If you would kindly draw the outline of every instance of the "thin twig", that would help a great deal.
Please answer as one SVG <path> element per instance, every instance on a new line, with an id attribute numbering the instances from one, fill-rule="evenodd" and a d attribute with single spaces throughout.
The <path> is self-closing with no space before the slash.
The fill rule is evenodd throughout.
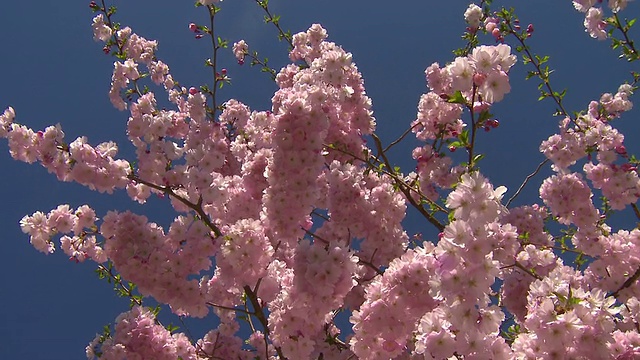
<path id="1" fill-rule="evenodd" d="M 217 308 L 225 310 L 241 312 L 246 314 L 249 315 L 253 315 L 253 313 L 244 309 L 240 308 L 223 306 L 224 305 L 218 305 L 210 302 L 206 302 L 207 305 Z"/>
<path id="2" fill-rule="evenodd" d="M 420 123 L 416 123 L 405 131 L 399 138 L 393 141 L 385 148 L 384 148 L 383 152 L 387 152 L 394 146 L 399 143 L 415 128 L 420 125 Z"/>
<path id="3" fill-rule="evenodd" d="M 277 29 L 279 33 L 279 38 L 285 39 L 291 48 L 291 49 L 295 48 L 292 42 L 291 35 L 287 33 L 285 33 L 279 24 L 279 21 L 274 21 L 274 17 L 269 10 L 267 5 L 267 1 L 265 1 L 255 0 L 258 5 L 264 10 L 267 15 L 269 22 L 273 23 L 274 25 Z"/>
<path id="4" fill-rule="evenodd" d="M 535 171 L 528 175 L 518 189 L 514 195 L 510 198 L 506 204 L 507 209 L 508 208 L 512 201 L 519 195 L 531 178 L 533 178 L 549 160 L 550 159 L 546 159 L 540 163 L 537 167 Z"/>

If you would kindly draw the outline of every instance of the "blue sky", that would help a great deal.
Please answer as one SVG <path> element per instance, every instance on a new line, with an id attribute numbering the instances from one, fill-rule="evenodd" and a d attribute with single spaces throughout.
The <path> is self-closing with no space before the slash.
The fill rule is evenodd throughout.
<path id="1" fill-rule="evenodd" d="M 47 257 L 33 249 L 17 224 L 24 215 L 40 210 L 46 212 L 64 202 L 74 207 L 87 203 L 101 215 L 112 209 L 124 210 L 130 208 L 166 226 L 173 215 L 167 203 L 156 199 L 141 207 L 130 201 L 123 191 L 112 196 L 92 192 L 78 184 L 60 183 L 42 167 L 12 161 L 4 139 L 0 143 L 0 195 L 5 203 L 0 218 L 4 248 L 0 255 L 3 284 L 0 293 L 0 358 L 56 359 L 83 359 L 86 344 L 121 312 L 127 310 L 127 301 L 117 297 L 108 283 L 96 279 L 94 263 L 76 264 L 67 260 L 61 251 Z M 107 96 L 114 58 L 103 55 L 100 44 L 93 41 L 90 25 L 92 16 L 87 1 L 41 1 L 36 2 L 4 2 L 0 7 L 0 30 L 3 40 L 3 53 L 0 57 L 0 108 L 14 106 L 18 121 L 37 130 L 60 122 L 69 142 L 85 134 L 92 144 L 114 139 L 121 147 L 121 153 L 131 159 L 132 148 L 125 136 L 127 113 L 112 108 Z M 423 70 L 435 60 L 443 64 L 454 59 L 450 51 L 463 45 L 460 37 L 465 27 L 462 15 L 468 4 L 464 1 L 428 1 L 407 0 L 397 4 L 376 0 L 326 1 L 271 0 L 272 11 L 282 16 L 281 25 L 294 33 L 308 28 L 313 23 L 320 23 L 328 30 L 329 38 L 353 54 L 373 103 L 380 136 L 385 144 L 398 137 L 415 117 L 418 99 L 426 90 Z M 614 92 L 633 68 L 608 49 L 608 42 L 593 41 L 582 29 L 583 15 L 575 11 L 570 1 L 541 0 L 534 2 L 494 2 L 515 7 L 523 24 L 534 23 L 535 31 L 531 44 L 540 55 L 551 55 L 552 81 L 556 89 L 568 88 L 566 108 L 578 112 L 603 92 Z M 479 149 L 488 155 L 480 168 L 497 185 L 507 185 L 510 195 L 543 158 L 537 151 L 539 144 L 557 129 L 553 102 L 537 102 L 536 80 L 523 81 L 526 69 L 520 60 L 511 73 L 512 92 L 492 109 L 502 126 L 479 139 Z M 212 82 L 203 60 L 210 56 L 209 42 L 194 39 L 186 25 L 205 21 L 205 11 L 193 7 L 193 1 L 118 1 L 116 19 L 144 37 L 159 40 L 158 56 L 171 67 L 172 76 L 187 87 Z M 232 43 L 243 38 L 277 69 L 286 64 L 286 44 L 277 42 L 275 29 L 262 23 L 262 11 L 250 0 L 223 1 L 219 34 Z M 220 99 L 236 98 L 257 110 L 269 109 L 275 86 L 259 69 L 236 65 L 229 52 L 222 59 L 234 83 L 222 90 Z M 409 172 L 414 166 L 409 155 L 416 142 L 410 141 L 394 150 L 391 159 Z M 640 130 L 635 110 L 614 123 L 629 139 Z M 436 233 L 413 215 L 406 221 L 409 233 L 423 232 L 429 240 Z M 538 177 L 515 204 L 537 202 L 537 188 L 543 177 Z M 639 144 L 626 140 L 629 152 L 638 154 Z M 631 2 L 626 14 L 638 13 L 638 3 Z M 621 216 L 620 225 L 630 217 Z"/>

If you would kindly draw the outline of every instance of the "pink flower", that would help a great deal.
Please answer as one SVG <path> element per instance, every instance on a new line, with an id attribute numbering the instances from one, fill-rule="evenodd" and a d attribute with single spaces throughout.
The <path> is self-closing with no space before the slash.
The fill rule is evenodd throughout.
<path id="1" fill-rule="evenodd" d="M 584 21 L 585 31 L 588 32 L 591 37 L 600 40 L 605 40 L 608 36 L 606 30 L 606 23 L 602 19 L 603 16 L 601 8 L 593 8 L 589 8 Z"/>
<path id="2" fill-rule="evenodd" d="M 238 61 L 239 65 L 244 63 L 245 56 L 248 52 L 248 46 L 244 40 L 240 40 L 240 41 L 233 44 L 233 48 L 232 48 L 234 55 Z"/>
<path id="3" fill-rule="evenodd" d="M 8 131 L 15 117 L 15 112 L 13 108 L 12 107 L 8 107 L 3 113 L 0 117 L 0 137 L 6 137 L 8 133 Z"/>
<path id="4" fill-rule="evenodd" d="M 503 71 L 493 71 L 488 74 L 486 79 L 480 88 L 480 93 L 485 101 L 492 103 L 498 102 L 503 99 L 505 94 L 510 92 L 511 87 L 510 87 L 508 75 Z"/>
<path id="5" fill-rule="evenodd" d="M 595 5 L 598 0 L 573 0 L 573 4 L 576 9 L 581 12 L 587 12 L 591 7 Z"/>
<path id="6" fill-rule="evenodd" d="M 95 17 L 94 17 L 92 26 L 94 34 L 94 41 L 100 41 L 105 42 L 109 40 L 113 34 L 112 29 L 105 24 L 103 14 L 99 14 Z"/>
<path id="7" fill-rule="evenodd" d="M 609 0 L 608 3 L 608 7 L 615 13 L 625 9 L 627 5 L 629 0 Z"/>
<path id="8" fill-rule="evenodd" d="M 474 4 L 470 4 L 466 10 L 464 14 L 465 20 L 471 29 L 476 29 L 479 27 L 482 16 L 483 15 L 482 10 L 478 5 Z"/>
<path id="9" fill-rule="evenodd" d="M 469 58 L 459 57 L 446 67 L 451 79 L 451 84 L 452 90 L 465 92 L 471 89 L 473 81 L 473 77 L 474 71 L 468 59 Z"/>
<path id="10" fill-rule="evenodd" d="M 50 253 L 54 252 L 54 246 L 50 238 L 56 232 L 49 227 L 46 215 L 38 211 L 32 215 L 23 217 L 20 221 L 20 225 L 23 232 L 29 234 L 31 238 L 30 242 L 37 250 L 46 253 Z"/>

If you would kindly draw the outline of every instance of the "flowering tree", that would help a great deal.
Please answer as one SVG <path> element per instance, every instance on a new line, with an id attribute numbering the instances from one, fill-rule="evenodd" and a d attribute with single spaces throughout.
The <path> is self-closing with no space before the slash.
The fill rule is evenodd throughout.
<path id="1" fill-rule="evenodd" d="M 328 40 L 327 30 L 316 24 L 294 36 L 284 29 L 265 1 L 255 1 L 289 47 L 291 64 L 276 70 L 244 41 L 229 44 L 213 30 L 224 6 L 214 0 L 195 3 L 209 14 L 209 24 L 188 24 L 196 38 L 210 38 L 214 55 L 205 61 L 213 75 L 213 86 L 182 86 L 172 77 L 168 66 L 155 56 L 158 44 L 115 22 L 116 8 L 92 1 L 94 37 L 115 60 L 109 96 L 115 108 L 128 112 L 127 135 L 136 149 L 136 160 L 117 159 L 118 146 L 113 141 L 91 146 L 83 136 L 68 143 L 59 125 L 36 131 L 15 122 L 15 111 L 9 107 L 0 118 L 0 136 L 7 137 L 12 158 L 29 163 L 38 162 L 62 181 L 73 181 L 103 193 L 124 189 L 131 199 L 144 204 L 153 193 L 169 200 L 177 215 L 167 230 L 132 211 L 97 214 L 91 207 L 63 205 L 22 218 L 20 225 L 38 251 L 52 253 L 58 238 L 63 252 L 76 261 L 95 260 L 101 277 L 111 279 L 132 302 L 132 309 L 118 317 L 114 326 L 96 337 L 87 348 L 88 359 L 371 359 L 634 358 L 640 355 L 639 325 L 640 229 L 614 230 L 606 223 L 613 212 L 631 208 L 640 221 L 636 204 L 640 191 L 635 157 L 627 153 L 623 135 L 611 124 L 632 106 L 630 98 L 640 77 L 634 74 L 613 93 L 605 93 L 580 113 L 570 114 L 563 104 L 564 93 L 553 89 L 546 57 L 536 55 L 527 43 L 534 26 L 521 26 L 513 11 L 492 9 L 488 0 L 468 7 L 464 15 L 468 26 L 463 37 L 466 43 L 445 66 L 434 63 L 425 69 L 429 91 L 421 96 L 416 117 L 401 137 L 385 146 L 375 133 L 375 122 L 362 77 L 348 52 Z M 519 58 L 540 81 L 541 98 L 555 101 L 561 119 L 558 133 L 541 142 L 540 149 L 554 171 L 538 189 L 542 203 L 512 208 L 503 198 L 506 188 L 492 185 L 480 169 L 484 156 L 477 151 L 477 138 L 499 126 L 490 109 L 510 92 L 509 72 Z M 220 90 L 231 78 L 219 62 L 219 53 L 231 50 L 239 64 L 257 65 L 278 84 L 269 111 L 254 111 L 239 100 L 221 100 Z M 606 10 L 591 1 L 574 1 L 575 9 L 585 13 L 585 29 L 593 38 L 608 39 L 628 62 L 640 57 L 628 33 L 633 23 L 619 17 L 627 2 L 610 1 Z M 156 310 L 142 305 L 149 296 L 181 316 L 204 317 L 213 312 L 221 322 L 199 341 L 158 322 Z M 407 174 L 392 164 L 387 152 L 411 134 L 421 143 L 412 151 L 416 170 Z M 410 207 L 441 234 L 437 240 L 406 234 L 401 223 Z M 335 320 L 340 311 L 350 313 L 350 327 Z M 564 251 L 578 254 L 570 264 L 558 255 Z M 249 323 L 251 334 L 239 333 L 240 321 Z M 599 202 L 592 199 L 595 190 L 603 196 Z"/>

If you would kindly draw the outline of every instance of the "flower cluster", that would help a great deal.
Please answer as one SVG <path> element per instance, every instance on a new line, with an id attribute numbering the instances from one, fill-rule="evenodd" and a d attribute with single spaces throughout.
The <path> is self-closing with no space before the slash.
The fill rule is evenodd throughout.
<path id="1" fill-rule="evenodd" d="M 99 358 L 106 360 L 141 359 L 174 360 L 178 358 L 185 360 L 194 360 L 198 359 L 195 348 L 184 333 L 172 334 L 162 326 L 156 323 L 155 316 L 148 309 L 137 306 L 130 311 L 119 315 L 116 321 L 114 336 L 103 340 L 101 344 L 93 344 L 87 347 L 86 351 L 88 360 Z M 97 352 L 95 347 L 100 347 Z"/>
<path id="2" fill-rule="evenodd" d="M 612 341 L 612 333 L 614 329 L 614 316 L 619 312 L 619 308 L 614 307 L 615 299 L 599 289 L 585 290 L 582 284 L 582 276 L 573 269 L 565 266 L 557 266 L 554 270 L 542 279 L 532 282 L 527 297 L 527 314 L 523 324 L 527 329 L 518 335 L 513 344 L 514 349 L 529 358 L 543 358 L 559 356 L 570 356 L 576 358 L 610 358 L 608 346 Z"/>
<path id="3" fill-rule="evenodd" d="M 437 270 L 437 261 L 430 253 L 433 249 L 433 245 L 425 242 L 422 247 L 411 250 L 390 263 L 383 276 L 378 277 L 366 287 L 366 300 L 358 310 L 354 311 L 350 320 L 353 325 L 354 334 L 350 341 L 353 352 L 361 359 L 388 359 L 397 357 L 404 351 L 415 327 L 415 323 L 426 313 L 434 309 L 440 302 L 430 294 L 431 285 L 430 280 Z"/>
<path id="4" fill-rule="evenodd" d="M 177 217 L 166 235 L 158 224 L 148 222 L 146 217 L 127 212 L 123 213 L 109 212 L 104 218 L 100 228 L 100 234 L 107 239 L 104 245 L 104 251 L 124 278 L 137 284 L 140 293 L 146 296 L 151 295 L 160 302 L 171 305 L 175 313 L 183 313 L 202 318 L 208 313 L 204 298 L 203 282 L 189 278 L 189 274 L 197 274 L 201 271 L 209 269 L 212 264 L 210 258 L 216 251 L 216 245 L 204 224 L 190 217 Z"/>
<path id="5" fill-rule="evenodd" d="M 434 152 L 430 145 L 414 148 L 412 155 L 417 162 L 416 172 L 417 172 L 420 190 L 423 196 L 432 201 L 436 201 L 439 197 L 438 188 L 447 189 L 452 187 L 457 183 L 458 179 L 464 169 L 459 166 L 452 168 L 452 159 L 448 157 Z"/>
<path id="6" fill-rule="evenodd" d="M 115 143 L 109 142 L 102 143 L 95 147 L 88 144 L 86 138 L 80 137 L 67 146 L 64 141 L 64 134 L 60 126 L 49 126 L 43 131 L 35 132 L 31 129 L 13 122 L 15 115 L 14 109 L 7 109 L 0 118 L 3 129 L 0 133 L 8 139 L 11 156 L 17 160 L 32 163 L 38 161 L 50 172 L 55 174 L 60 181 L 75 181 L 94 190 L 111 193 L 115 188 L 124 188 L 128 182 L 130 166 L 126 160 L 115 160 L 114 157 L 117 153 L 117 147 Z"/>
<path id="7" fill-rule="evenodd" d="M 266 275 L 268 265 L 273 254 L 273 249 L 268 239 L 264 233 L 264 229 L 258 220 L 248 219 L 242 219 L 225 230 L 225 235 L 216 264 L 226 276 L 235 281 L 239 287 L 255 284 L 258 280 Z"/>
<path id="8" fill-rule="evenodd" d="M 553 162 L 554 174 L 543 181 L 538 193 L 546 206 L 535 204 L 508 209 L 501 203 L 506 187 L 495 187 L 476 167 L 468 132 L 497 127 L 488 110 L 510 92 L 509 73 L 516 60 L 508 44 L 474 46 L 442 68 L 437 62 L 425 69 L 429 92 L 421 96 L 411 130 L 422 143 L 412 151 L 417 171 L 408 175 L 387 168 L 385 153 L 373 156 L 364 139 L 374 131 L 375 121 L 361 75 L 350 54 L 327 39 L 327 31 L 317 24 L 291 37 L 290 61 L 276 76 L 277 89 L 269 111 L 253 111 L 237 99 L 219 103 L 208 86 L 184 88 L 174 81 L 166 64 L 156 58 L 157 44 L 96 15 L 93 21 L 94 37 L 116 53 L 109 97 L 116 109 L 128 109 L 127 136 L 135 148 L 136 162 L 115 159 L 119 146 L 109 141 L 92 147 L 83 136 L 68 144 L 59 125 L 36 131 L 16 123 L 12 107 L 0 115 L 0 137 L 7 137 L 12 158 L 29 163 L 39 162 L 62 181 L 74 181 L 104 193 L 125 187 L 130 198 L 142 204 L 154 193 L 169 198 L 177 215 L 168 229 L 131 212 L 107 212 L 98 227 L 96 213 L 85 204 L 73 211 L 69 205 L 24 217 L 19 224 L 39 252 L 54 252 L 53 237 L 60 234 L 61 249 L 74 261 L 110 262 L 123 280 L 135 283 L 141 295 L 151 296 L 180 316 L 204 317 L 212 310 L 221 323 L 193 345 L 184 334 L 170 334 L 148 309 L 137 306 L 117 318 L 114 335 L 98 336 L 87 349 L 88 359 L 278 359 L 391 359 L 464 357 L 481 359 L 586 358 L 631 358 L 640 353 L 640 338 L 637 333 L 640 307 L 640 230 L 613 230 L 606 224 L 608 209 L 621 210 L 640 199 L 640 182 L 634 157 L 627 154 L 623 136 L 610 123 L 632 108 L 633 85 L 626 84 L 590 103 L 587 112 L 561 120 L 558 132 L 540 144 L 540 151 Z M 437 243 L 410 244 L 402 225 L 409 200 L 441 231 Z M 569 267 L 555 254 L 550 219 L 568 227 L 561 247 L 591 258 L 582 272 Z M 469 36 L 476 36 L 481 26 L 498 41 L 504 40 L 497 17 L 488 17 L 480 6 L 470 5 L 464 15 Z M 586 13 L 585 26 L 592 37 L 606 38 L 606 24 L 595 0 L 574 1 L 575 8 Z M 457 165 L 440 150 L 448 145 L 467 149 L 471 164 Z M 139 89 L 144 80 L 164 88 L 173 111 L 163 108 L 153 92 Z M 354 332 L 344 341 L 335 316 L 348 308 Z M 252 334 L 244 345 L 239 335 L 238 311 L 251 318 Z M 511 344 L 499 335 L 508 311 L 517 325 Z M 231 50 L 240 65 L 249 53 L 247 43 L 239 40 Z M 594 188 L 607 198 L 602 215 L 592 200 Z M 627 1 L 608 1 L 614 13 L 624 9 Z M 219 0 L 199 0 L 215 14 Z M 188 28 L 201 37 L 207 29 L 192 23 Z M 587 157 L 581 173 L 569 168 Z M 472 118 L 469 124 L 461 119 L 467 110 Z"/>
<path id="9" fill-rule="evenodd" d="M 550 209 L 553 215 L 558 217 L 559 222 L 567 225 L 574 224 L 579 227 L 591 227 L 595 225 L 599 219 L 599 212 L 595 208 L 591 199 L 593 195 L 589 187 L 580 174 L 575 173 L 554 175 L 545 180 L 540 188 L 540 196 Z"/>
<path id="10" fill-rule="evenodd" d="M 26 216 L 21 219 L 20 224 L 23 232 L 29 234 L 31 244 L 38 250 L 45 253 L 51 253 L 56 249 L 51 238 L 57 234 L 73 234 L 73 236 L 63 235 L 60 240 L 63 252 L 75 261 L 81 262 L 88 258 L 100 263 L 108 261 L 102 247 L 97 244 L 95 235 L 96 231 L 95 223 L 97 219 L 94 210 L 86 205 L 78 207 L 75 212 L 70 209 L 69 205 L 60 205 L 46 214 L 38 211 L 30 216 Z"/>
<path id="11" fill-rule="evenodd" d="M 588 32 L 591 37 L 600 40 L 608 39 L 607 28 L 607 22 L 603 20 L 603 9 L 599 7 L 595 7 L 596 4 L 602 2 L 595 0 L 573 0 L 573 4 L 576 10 L 585 13 L 584 27 L 586 32 Z M 625 9 L 629 0 L 608 0 L 608 7 L 612 12 L 617 13 Z"/>
<path id="12" fill-rule="evenodd" d="M 338 246 L 332 246 L 326 249 L 324 245 L 317 243 L 312 244 L 307 241 L 303 241 L 297 246 L 293 269 L 293 277 L 287 275 L 281 279 L 282 292 L 269 304 L 270 315 L 269 322 L 272 333 L 274 344 L 283 348 L 283 354 L 289 358 L 302 359 L 309 358 L 317 343 L 323 340 L 323 327 L 332 322 L 332 310 L 341 307 L 345 296 L 355 284 L 352 276 L 356 271 L 357 258 L 351 255 L 346 248 Z"/>
<path id="13" fill-rule="evenodd" d="M 595 259 L 584 272 L 585 276 L 585 283 L 597 283 L 599 288 L 605 291 L 613 292 L 620 291 L 619 299 L 623 300 L 640 297 L 640 287 L 636 284 L 631 284 L 627 286 L 623 286 L 628 277 L 636 271 L 640 265 L 640 231 L 636 229 L 629 231 L 623 230 L 605 235 L 592 235 L 591 237 L 575 235 L 580 238 L 574 240 L 577 245 Z"/>
<path id="14" fill-rule="evenodd" d="M 616 155 L 614 151 L 622 152 L 624 137 L 605 120 L 601 119 L 597 115 L 597 103 L 593 104 L 589 113 L 579 118 L 575 121 L 576 127 L 570 127 L 571 120 L 566 118 L 560 122 L 560 134 L 554 134 L 540 144 L 540 150 L 549 159 L 553 162 L 556 170 L 565 172 L 567 168 L 588 155 L 588 151 L 592 151 L 594 148 L 598 150 L 598 157 L 602 162 L 611 163 L 615 160 Z"/>

